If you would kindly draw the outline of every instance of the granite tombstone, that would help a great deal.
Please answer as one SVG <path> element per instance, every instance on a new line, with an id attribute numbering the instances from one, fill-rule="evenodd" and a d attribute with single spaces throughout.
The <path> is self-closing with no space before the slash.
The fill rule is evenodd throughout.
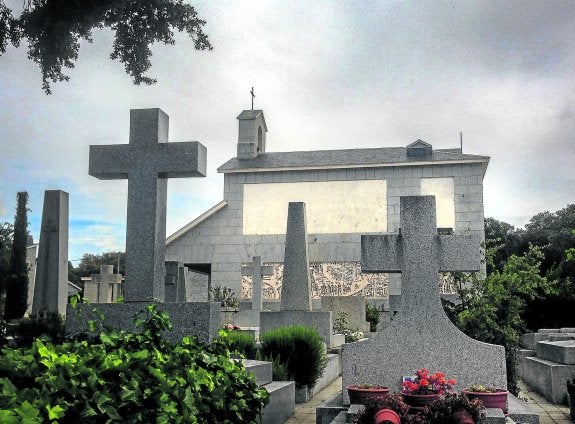
<path id="1" fill-rule="evenodd" d="M 108 322 L 116 328 L 133 329 L 133 315 L 143 309 L 143 303 L 163 302 L 165 298 L 165 261 L 167 178 L 202 177 L 206 175 L 206 148 L 198 142 L 168 143 L 168 116 L 158 108 L 130 110 L 130 136 L 128 145 L 90 145 L 89 174 L 100 179 L 128 179 L 128 192 L 126 246 L 126 276 L 124 286 L 125 304 L 104 304 L 98 305 Z M 211 340 L 217 333 L 220 322 L 219 306 L 212 302 L 166 303 L 161 307 L 168 312 L 173 322 L 174 330 L 166 336 L 178 341 L 183 335 L 196 335 L 202 341 Z M 71 332 L 86 330 L 86 323 L 79 320 L 65 323 Z"/>
<path id="2" fill-rule="evenodd" d="M 289 202 L 288 211 L 284 264 L 284 273 L 282 282 L 280 311 L 261 312 L 260 317 L 260 332 L 264 332 L 279 327 L 298 325 L 308 326 L 316 329 L 328 347 L 334 347 L 342 343 L 332 333 L 332 313 L 328 311 L 313 311 L 311 306 L 309 264 L 306 223 L 305 202 Z"/>
<path id="3" fill-rule="evenodd" d="M 438 272 L 443 271 L 478 271 L 480 267 L 480 244 L 477 237 L 469 235 L 451 235 L 441 236 L 437 234 L 435 198 L 431 196 L 415 196 L 400 198 L 400 234 L 361 236 L 361 264 L 363 272 L 401 272 L 403 279 L 400 311 L 389 327 L 365 342 L 345 344 L 342 351 L 342 385 L 357 384 L 378 384 L 390 386 L 394 390 L 400 390 L 402 377 L 412 375 L 416 369 L 425 367 L 433 371 L 441 371 L 457 380 L 459 389 L 475 384 L 492 385 L 503 388 L 507 386 L 504 348 L 471 339 L 454 326 L 443 311 L 438 288 Z M 349 403 L 348 393 L 344 390 L 344 403 Z"/>
<path id="4" fill-rule="evenodd" d="M 46 190 L 44 198 L 36 275 L 33 292 L 32 313 L 37 314 L 44 312 L 57 312 L 65 316 L 68 296 L 68 231 L 69 209 L 69 193 L 59 190 Z"/>

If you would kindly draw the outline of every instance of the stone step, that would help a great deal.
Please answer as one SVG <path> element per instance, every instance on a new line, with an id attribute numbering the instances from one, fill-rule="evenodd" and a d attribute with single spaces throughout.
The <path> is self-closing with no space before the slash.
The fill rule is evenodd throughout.
<path id="1" fill-rule="evenodd" d="M 563 364 L 571 365 L 575 364 L 575 340 L 564 340 L 560 341 L 542 341 L 537 343 L 536 348 L 537 357 L 538 357 Z"/>
<path id="2" fill-rule="evenodd" d="M 243 362 L 246 370 L 252 372 L 255 376 L 258 386 L 262 386 L 268 384 L 272 382 L 272 363 L 270 362 L 254 360 L 244 359 Z"/>
<path id="3" fill-rule="evenodd" d="M 530 405 L 523 401 L 512 395 L 508 395 L 508 413 L 507 418 L 518 424 L 539 424 L 539 416 L 533 409 Z"/>
<path id="4" fill-rule="evenodd" d="M 558 404 L 567 404 L 567 393 L 566 382 L 575 372 L 575 365 L 567 365 L 541 358 L 535 357 L 528 357 L 524 359 L 523 370 L 523 381 L 551 402 Z"/>
<path id="5" fill-rule="evenodd" d="M 290 418 L 295 412 L 295 382 L 291 381 L 274 381 L 263 386 L 271 395 L 270 403 L 263 409 L 261 416 L 262 420 L 262 424 L 282 424 Z"/>

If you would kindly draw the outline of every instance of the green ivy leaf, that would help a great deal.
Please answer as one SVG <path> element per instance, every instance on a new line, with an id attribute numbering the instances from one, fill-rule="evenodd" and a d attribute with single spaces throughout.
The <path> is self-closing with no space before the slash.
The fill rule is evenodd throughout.
<path id="1" fill-rule="evenodd" d="M 14 415 L 12 411 L 8 410 L 0 410 L 0 422 L 6 424 L 19 424 L 20 422 L 19 418 L 15 415 Z"/>
<path id="2" fill-rule="evenodd" d="M 49 404 L 45 406 L 48 412 L 48 418 L 51 420 L 56 420 L 61 418 L 65 416 L 65 411 L 60 405 L 56 405 L 52 408 Z"/>

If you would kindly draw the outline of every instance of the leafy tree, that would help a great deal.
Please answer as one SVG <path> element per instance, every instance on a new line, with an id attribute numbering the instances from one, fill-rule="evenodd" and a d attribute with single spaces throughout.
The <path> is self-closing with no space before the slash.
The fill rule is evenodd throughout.
<path id="1" fill-rule="evenodd" d="M 12 246 L 10 258 L 6 295 L 6 301 L 4 315 L 6 321 L 23 317 L 26 311 L 28 304 L 28 265 L 26 261 L 26 250 L 28 238 L 27 225 L 28 227 L 27 217 L 28 207 L 27 209 L 28 196 L 28 192 L 19 192 L 17 195 L 18 204 L 15 220 Z"/>
<path id="2" fill-rule="evenodd" d="M 9 41 L 17 48 L 23 38 L 28 41 L 28 57 L 39 65 L 42 74 L 43 88 L 46 94 L 51 94 L 50 82 L 66 81 L 70 78 L 63 73 L 63 68 L 73 68 L 78 55 L 81 39 L 91 42 L 93 29 L 111 28 L 116 34 L 110 59 L 117 59 L 124 64 L 126 72 L 133 78 L 135 84 L 154 84 L 156 80 L 145 75 L 151 66 L 151 54 L 150 45 L 155 42 L 162 42 L 166 44 L 175 44 L 173 29 L 185 31 L 193 41 L 195 50 L 212 50 L 207 35 L 202 31 L 205 21 L 199 18 L 195 9 L 181 0 L 93 0 L 89 1 L 67 0 L 25 0 L 23 11 L 18 18 L 0 1 L 0 54 L 4 53 Z"/>
<path id="3" fill-rule="evenodd" d="M 76 283 L 80 281 L 81 277 L 88 277 L 94 274 L 100 274 L 100 265 L 114 265 L 114 272 L 118 274 L 118 269 L 117 265 L 119 260 L 119 273 L 126 275 L 125 274 L 125 252 L 115 252 L 105 252 L 99 255 L 97 254 L 93 254 L 85 253 L 76 268 L 72 268 L 71 272 L 69 264 L 69 271 L 70 281 Z"/>
<path id="4" fill-rule="evenodd" d="M 472 278 L 471 287 L 461 290 L 462 303 L 458 306 L 451 305 L 448 315 L 460 329 L 468 335 L 478 340 L 504 346 L 506 350 L 508 389 L 513 393 L 517 394 L 518 390 L 516 369 L 518 360 L 517 353 L 520 346 L 520 336 L 526 329 L 524 318 L 528 301 L 532 300 L 543 294 L 553 293 L 555 289 L 555 283 L 540 275 L 540 268 L 544 256 L 541 248 L 531 245 L 526 253 L 521 256 L 512 255 L 506 262 L 501 271 L 495 270 L 484 279 L 480 278 L 475 274 Z M 493 252 L 490 248 L 486 249 L 487 262 L 492 262 Z"/>
<path id="5" fill-rule="evenodd" d="M 485 218 L 485 239 L 500 245 L 500 248 L 493 252 L 492 263 L 487 263 L 487 272 L 490 273 L 496 269 L 501 271 L 507 259 L 512 255 L 521 253 L 520 248 L 522 244 L 522 232 L 511 225 L 502 221 L 499 221 L 493 218 Z"/>
<path id="6" fill-rule="evenodd" d="M 12 244 L 13 228 L 12 224 L 5 222 L 0 225 L 0 316 L 3 316 L 3 307 L 4 295 L 7 281 L 10 253 Z"/>

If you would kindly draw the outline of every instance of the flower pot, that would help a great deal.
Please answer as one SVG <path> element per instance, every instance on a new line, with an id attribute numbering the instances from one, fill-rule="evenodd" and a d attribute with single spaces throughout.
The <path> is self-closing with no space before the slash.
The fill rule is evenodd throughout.
<path id="1" fill-rule="evenodd" d="M 507 403 L 508 391 L 501 388 L 501 391 L 495 392 L 474 392 L 463 390 L 461 392 L 471 400 L 475 399 L 479 399 L 483 404 L 485 408 L 497 408 L 502 409 L 503 413 L 507 413 Z"/>
<path id="2" fill-rule="evenodd" d="M 400 424 L 401 422 L 399 415 L 394 411 L 390 409 L 382 409 L 377 412 L 374 417 L 374 424 Z"/>
<path id="3" fill-rule="evenodd" d="M 381 398 L 386 397 L 390 390 L 389 387 L 383 387 L 361 388 L 353 386 L 347 386 L 346 388 L 348 392 L 351 404 L 366 404 L 369 399 L 377 398 Z"/>
<path id="4" fill-rule="evenodd" d="M 453 417 L 457 423 L 458 424 L 474 424 L 474 421 L 472 417 L 468 412 L 464 410 L 461 410 L 454 413 Z"/>
<path id="5" fill-rule="evenodd" d="M 429 405 L 434 401 L 441 395 L 437 394 L 432 394 L 424 395 L 412 394 L 401 392 L 402 396 L 405 402 L 412 407 L 417 408 L 423 408 Z"/>

